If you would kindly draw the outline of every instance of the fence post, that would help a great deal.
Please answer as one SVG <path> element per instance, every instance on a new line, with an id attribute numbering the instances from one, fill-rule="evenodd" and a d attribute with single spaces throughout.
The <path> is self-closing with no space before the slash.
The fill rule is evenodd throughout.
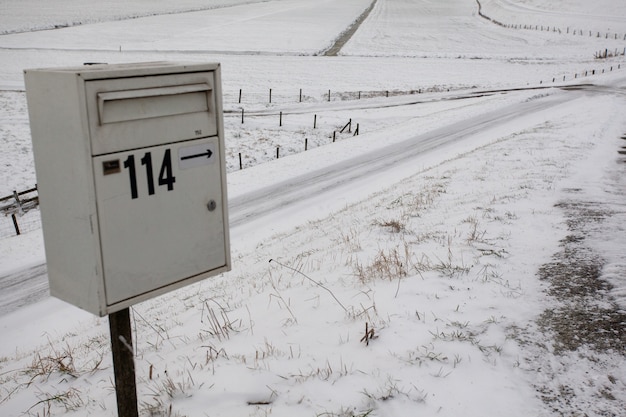
<path id="1" fill-rule="evenodd" d="M 347 122 L 341 130 L 340 129 L 340 133 L 342 133 L 344 132 L 347 127 L 348 129 L 348 133 L 351 133 L 351 126 L 352 120 L 350 117 L 348 124 Z"/>
<path id="2" fill-rule="evenodd" d="M 308 138 L 305 138 L 305 151 L 309 150 L 308 149 Z"/>
<path id="3" fill-rule="evenodd" d="M 353 137 L 354 136 L 360 135 L 359 134 L 359 123 L 357 123 L 356 129 L 355 129 Z"/>
<path id="4" fill-rule="evenodd" d="M 302 89 L 300 89 L 299 92 L 299 102 L 302 102 Z"/>
<path id="5" fill-rule="evenodd" d="M 16 233 L 16 235 L 20 235 L 21 234 L 17 220 L 16 215 L 14 214 L 12 214 L 12 218 L 14 226 Z"/>
<path id="6" fill-rule="evenodd" d="M 282 111 L 280 111 L 279 120 L 279 126 L 282 127 Z"/>
<path id="7" fill-rule="evenodd" d="M 279 159 L 279 148 L 277 145 L 276 152 L 276 158 Z"/>
<path id="8" fill-rule="evenodd" d="M 317 116 L 315 113 L 314 118 L 314 124 L 313 128 L 315 129 L 316 128 Z"/>
<path id="9" fill-rule="evenodd" d="M 328 93 L 328 102 L 332 101 L 331 100 L 331 91 L 329 88 Z"/>
<path id="10" fill-rule="evenodd" d="M 269 103 L 272 103 L 272 90 L 270 87 L 269 92 Z"/>
<path id="11" fill-rule="evenodd" d="M 244 124 L 244 110 L 242 107 L 241 112 L 241 123 Z"/>
<path id="12" fill-rule="evenodd" d="M 242 89 L 239 89 L 239 97 L 238 101 L 239 105 L 241 103 L 242 95 Z"/>
<path id="13" fill-rule="evenodd" d="M 336 131 L 333 131 L 333 144 L 335 142 L 336 138 Z"/>
<path id="14" fill-rule="evenodd" d="M 239 153 L 239 162 L 240 170 L 242 170 L 242 155 L 243 154 Z"/>

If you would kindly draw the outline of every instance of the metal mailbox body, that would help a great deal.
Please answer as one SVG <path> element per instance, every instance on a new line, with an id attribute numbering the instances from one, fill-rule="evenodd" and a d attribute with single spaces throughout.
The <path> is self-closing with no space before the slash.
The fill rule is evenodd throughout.
<path id="1" fill-rule="evenodd" d="M 230 269 L 230 255 L 220 68 L 219 64 L 200 64 L 157 62 L 140 64 L 94 65 L 80 67 L 25 70 L 25 81 L 39 193 L 51 295 L 98 315 L 102 316 Z"/>

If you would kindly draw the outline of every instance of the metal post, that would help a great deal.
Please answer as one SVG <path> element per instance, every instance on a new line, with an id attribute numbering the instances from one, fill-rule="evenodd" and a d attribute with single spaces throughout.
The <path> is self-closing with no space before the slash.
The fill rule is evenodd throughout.
<path id="1" fill-rule="evenodd" d="M 137 400 L 134 355 L 132 344 L 132 333 L 129 309 L 127 308 L 110 314 L 109 319 L 115 380 L 118 413 L 118 417 L 138 417 L 138 409 Z"/>

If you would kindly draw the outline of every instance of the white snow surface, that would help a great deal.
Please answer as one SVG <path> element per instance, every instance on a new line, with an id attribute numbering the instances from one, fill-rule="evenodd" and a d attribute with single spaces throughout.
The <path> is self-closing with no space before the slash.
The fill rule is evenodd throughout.
<path id="1" fill-rule="evenodd" d="M 377 0 L 371 13 L 337 57 L 319 56 L 370 6 L 370 0 L 302 0 L 77 1 L 11 0 L 0 3 L 0 197 L 36 184 L 22 74 L 24 68 L 79 65 L 84 62 L 213 61 L 222 62 L 233 271 L 131 307 L 140 416 L 623 416 L 626 408 L 626 250 L 626 154 L 626 58 L 626 3 L 620 0 L 483 0 L 481 12 L 506 27 L 479 16 L 476 0 Z M 0 316 L 0 416 L 117 416 L 108 322 L 55 299 L 48 297 Z M 0 218 L 0 278 L 46 262 L 41 229 L 36 225 L 21 236 L 11 236 L 11 218 Z M 559 296 L 544 272 L 566 261 L 599 263 L 597 281 L 610 283 L 580 299 Z M 591 341 L 581 331 L 569 339 L 550 317 L 582 322 L 596 318 L 599 310 L 616 323 Z M 350 119 L 360 134 L 337 133 Z M 519 24 L 551 26 L 550 31 L 510 26 Z M 594 54 L 606 49 L 618 56 L 595 60 Z M 566 316 L 582 304 L 590 315 Z M 1 297 L 23 297 L 18 291 Z"/>

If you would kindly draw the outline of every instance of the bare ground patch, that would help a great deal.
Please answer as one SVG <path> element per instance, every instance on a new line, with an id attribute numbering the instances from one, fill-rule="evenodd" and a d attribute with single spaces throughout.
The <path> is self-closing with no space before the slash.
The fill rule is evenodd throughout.
<path id="1" fill-rule="evenodd" d="M 601 278 L 602 269 L 605 263 L 603 258 L 585 245 L 586 229 L 596 223 L 602 222 L 604 218 L 613 214 L 596 203 L 568 201 L 556 205 L 566 212 L 568 218 L 567 223 L 570 234 L 560 242 L 563 250 L 553 256 L 554 260 L 542 266 L 539 271 L 540 279 L 550 283 L 548 294 L 556 299 L 555 307 L 547 310 L 540 316 L 539 323 L 541 328 L 554 334 L 554 348 L 556 353 L 566 350 L 572 351 L 584 346 L 603 352 L 609 350 L 626 356 L 626 313 L 608 296 L 612 286 Z"/>
<path id="2" fill-rule="evenodd" d="M 519 335 L 527 345 L 533 345 L 531 358 L 527 359 L 529 368 L 542 375 L 536 387 L 538 394 L 553 415 L 566 416 L 599 416 L 622 417 L 626 404 L 622 393 L 626 384 L 619 364 L 626 356 L 626 313 L 610 296 L 611 284 L 602 279 L 602 271 L 606 261 L 585 242 L 591 230 L 597 230 L 601 223 L 614 214 L 599 203 L 568 200 L 556 205 L 566 213 L 567 218 L 568 234 L 560 243 L 561 250 L 553 256 L 553 260 L 539 268 L 539 278 L 548 284 L 547 293 L 553 300 L 553 307 L 542 312 L 536 324 L 544 336 L 543 340 L 528 340 L 527 335 Z M 569 378 L 568 375 L 582 375 L 578 378 Z"/>

